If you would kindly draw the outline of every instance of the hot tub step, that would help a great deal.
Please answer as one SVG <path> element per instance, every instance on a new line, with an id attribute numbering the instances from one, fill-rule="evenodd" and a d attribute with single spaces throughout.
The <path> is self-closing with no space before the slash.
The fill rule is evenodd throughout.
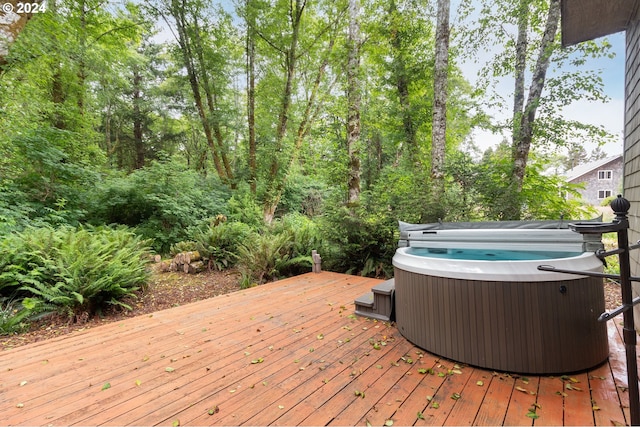
<path id="1" fill-rule="evenodd" d="M 355 313 L 358 315 L 375 319 L 386 321 L 394 320 L 394 315 L 393 311 L 394 305 L 393 299 L 395 286 L 393 278 L 372 287 L 372 291 L 355 299 L 355 304 L 356 308 Z"/>

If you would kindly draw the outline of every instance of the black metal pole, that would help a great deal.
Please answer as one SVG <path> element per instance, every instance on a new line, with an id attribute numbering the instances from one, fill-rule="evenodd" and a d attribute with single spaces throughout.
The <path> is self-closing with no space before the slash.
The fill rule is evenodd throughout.
<path id="1" fill-rule="evenodd" d="M 619 255 L 619 260 L 622 298 L 623 306 L 628 309 L 623 313 L 623 338 L 625 347 L 627 371 L 629 398 L 630 416 L 631 425 L 640 425 L 640 396 L 638 384 L 638 376 L 636 350 L 636 334 L 634 322 L 634 317 L 632 287 L 628 237 L 628 219 L 627 215 L 631 204 L 625 199 L 619 196 L 611 202 L 611 206 L 616 216 L 613 222 L 617 222 L 622 227 L 617 231 L 618 239 L 618 248 L 623 250 Z"/>

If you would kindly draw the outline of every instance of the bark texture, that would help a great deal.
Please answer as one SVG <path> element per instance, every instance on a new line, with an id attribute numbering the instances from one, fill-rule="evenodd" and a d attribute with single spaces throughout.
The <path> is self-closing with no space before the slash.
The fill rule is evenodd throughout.
<path id="1" fill-rule="evenodd" d="M 446 116 L 448 89 L 448 65 L 450 30 L 449 26 L 450 0 L 438 0 L 435 59 L 434 94 L 431 158 L 431 199 L 432 203 L 431 212 L 432 220 L 442 218 L 444 214 L 442 201 L 445 189 L 444 182 L 444 168 L 446 144 L 446 136 L 447 120 Z"/>
<path id="2" fill-rule="evenodd" d="M 560 0 L 551 0 L 539 52 L 533 72 L 532 78 L 525 104 L 521 111 L 515 111 L 518 105 L 514 104 L 514 122 L 517 126 L 513 133 L 513 167 L 511 179 L 511 189 L 514 196 L 511 198 L 512 202 L 505 210 L 505 219 L 510 220 L 520 219 L 521 213 L 521 208 L 518 196 L 522 191 L 526 168 L 532 142 L 537 110 L 544 87 L 551 56 L 555 47 L 555 40 L 560 18 Z"/>
<path id="3" fill-rule="evenodd" d="M 358 145 L 360 138 L 361 131 L 360 116 L 360 104 L 361 102 L 359 73 L 360 59 L 360 35 L 359 18 L 360 8 L 358 0 L 349 0 L 349 26 L 348 37 L 347 92 L 348 113 L 347 130 L 347 150 L 349 158 L 348 197 L 347 201 L 349 205 L 355 204 L 359 201 L 360 195 L 360 178 L 361 172 Z"/>

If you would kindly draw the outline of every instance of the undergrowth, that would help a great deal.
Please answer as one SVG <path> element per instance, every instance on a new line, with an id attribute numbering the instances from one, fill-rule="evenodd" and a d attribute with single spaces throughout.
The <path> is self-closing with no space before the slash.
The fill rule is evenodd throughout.
<path id="1" fill-rule="evenodd" d="M 0 296 L 2 303 L 0 307 L 0 333 L 13 332 L 22 324 L 35 316 L 53 312 L 71 317 L 85 311 L 90 314 L 100 311 L 105 304 L 129 308 L 123 301 L 145 285 L 149 275 L 146 265 L 148 258 L 148 244 L 127 228 L 93 227 L 74 228 L 70 227 L 44 228 L 28 228 L 23 231 L 10 234 L 0 239 L 0 250 L 4 254 L 0 261 Z"/>

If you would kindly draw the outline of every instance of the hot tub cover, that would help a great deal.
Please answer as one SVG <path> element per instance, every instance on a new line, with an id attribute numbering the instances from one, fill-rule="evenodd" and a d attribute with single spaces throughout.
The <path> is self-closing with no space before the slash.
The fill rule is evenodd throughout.
<path id="1" fill-rule="evenodd" d="M 409 232 L 414 231 L 444 230 L 483 229 L 569 229 L 569 225 L 578 220 L 561 220 L 517 221 L 491 221 L 469 222 L 443 222 L 423 224 L 415 224 L 399 221 L 399 225 L 400 237 L 398 243 L 398 247 L 404 247 L 409 246 Z M 599 249 L 603 248 L 601 238 L 598 234 L 592 235 L 576 233 L 576 241 L 583 241 L 583 252 L 594 252 Z M 580 222 L 602 222 L 602 216 L 594 219 Z"/>

